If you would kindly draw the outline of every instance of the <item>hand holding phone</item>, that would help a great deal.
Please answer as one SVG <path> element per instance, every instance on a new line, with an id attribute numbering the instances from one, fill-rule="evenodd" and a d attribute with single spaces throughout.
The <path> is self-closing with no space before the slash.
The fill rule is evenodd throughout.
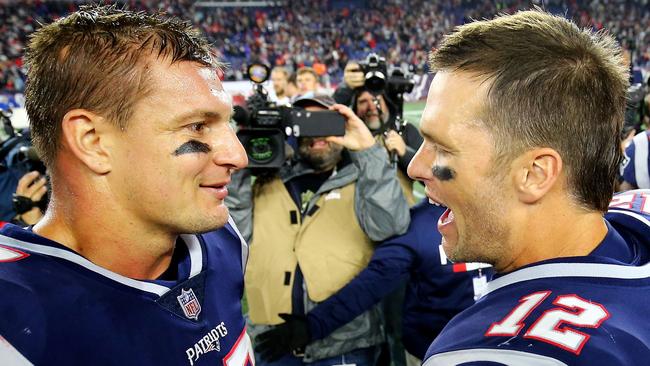
<path id="1" fill-rule="evenodd" d="M 330 107 L 330 110 L 335 111 L 344 117 L 346 121 L 345 126 L 345 136 L 333 136 L 327 137 L 327 141 L 336 143 L 343 146 L 349 150 L 354 151 L 366 150 L 375 144 L 375 140 L 368 128 L 365 124 L 350 108 L 340 104 L 336 104 Z"/>

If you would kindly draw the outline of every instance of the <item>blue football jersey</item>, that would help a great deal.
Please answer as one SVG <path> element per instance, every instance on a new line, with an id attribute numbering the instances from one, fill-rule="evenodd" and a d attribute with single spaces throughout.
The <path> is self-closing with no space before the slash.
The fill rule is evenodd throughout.
<path id="1" fill-rule="evenodd" d="M 630 145 L 626 148 L 625 153 L 626 157 L 622 170 L 622 179 L 639 188 L 644 189 L 650 189 L 650 156 L 649 152 L 650 138 L 650 130 L 646 130 L 636 135 L 633 139 Z"/>
<path id="2" fill-rule="evenodd" d="M 181 235 L 176 246 L 169 272 L 169 278 L 149 281 L 131 279 L 98 266 L 66 247 L 14 225 L 7 225 L 0 230 L 0 334 L 0 364 L 5 365 L 203 365 L 246 366 L 254 364 L 250 340 L 247 335 L 241 305 L 243 290 L 243 275 L 248 254 L 247 246 L 231 220 L 225 227 L 209 233 L 198 235 Z"/>
<path id="3" fill-rule="evenodd" d="M 558 258 L 529 265 L 494 279 L 488 283 L 486 293 L 478 302 L 454 318 L 431 345 L 425 358 L 424 366 L 464 366 L 531 365 L 535 366 L 586 365 L 646 365 L 650 357 L 650 190 L 637 190 L 615 195 L 605 216 L 608 232 L 601 243 L 590 255 L 582 257 Z"/>

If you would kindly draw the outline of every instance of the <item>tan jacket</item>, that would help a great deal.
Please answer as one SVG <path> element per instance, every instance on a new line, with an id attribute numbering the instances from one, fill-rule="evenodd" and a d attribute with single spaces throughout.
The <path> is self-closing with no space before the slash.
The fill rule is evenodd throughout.
<path id="1" fill-rule="evenodd" d="M 249 315 L 252 322 L 258 324 L 277 324 L 282 322 L 277 313 L 291 313 L 292 308 L 291 297 L 296 266 L 299 262 L 310 300 L 317 302 L 323 301 L 341 288 L 365 267 L 369 261 L 373 251 L 373 245 L 358 223 L 354 210 L 355 182 L 323 193 L 316 200 L 316 209 L 311 211 L 301 220 L 299 211 L 280 179 L 276 179 L 261 187 L 255 197 L 254 214 L 255 219 L 253 226 L 255 235 L 251 244 L 246 281 L 246 292 L 249 308 Z"/>

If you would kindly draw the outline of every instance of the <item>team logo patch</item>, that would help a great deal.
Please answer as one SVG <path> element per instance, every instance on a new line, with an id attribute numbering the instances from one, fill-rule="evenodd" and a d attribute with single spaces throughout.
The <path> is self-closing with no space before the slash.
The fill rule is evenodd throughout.
<path id="1" fill-rule="evenodd" d="M 188 290 L 182 289 L 181 294 L 176 297 L 186 317 L 190 319 L 198 320 L 198 316 L 201 311 L 201 307 L 200 303 L 198 299 L 191 288 Z"/>
<path id="2" fill-rule="evenodd" d="M 7 247 L 0 245 L 0 263 L 7 262 L 12 262 L 21 260 L 29 256 L 29 254 L 13 248 Z"/>

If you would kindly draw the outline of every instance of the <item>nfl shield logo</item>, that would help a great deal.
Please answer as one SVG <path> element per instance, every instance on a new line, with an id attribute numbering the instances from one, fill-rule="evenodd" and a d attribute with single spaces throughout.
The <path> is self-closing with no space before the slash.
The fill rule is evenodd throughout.
<path id="1" fill-rule="evenodd" d="M 187 291 L 182 288 L 181 295 L 177 296 L 178 301 L 186 317 L 190 319 L 198 320 L 198 316 L 201 311 L 201 306 L 196 296 L 191 288 Z"/>

